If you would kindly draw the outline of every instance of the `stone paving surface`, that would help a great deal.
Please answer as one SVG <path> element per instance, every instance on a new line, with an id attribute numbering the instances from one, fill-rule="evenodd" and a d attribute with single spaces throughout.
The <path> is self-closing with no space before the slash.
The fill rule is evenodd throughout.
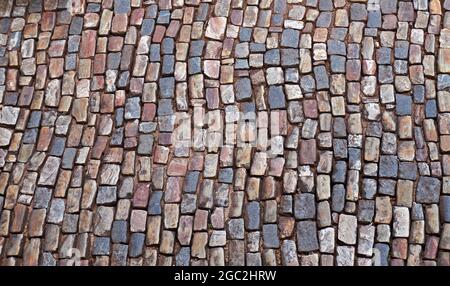
<path id="1" fill-rule="evenodd" d="M 450 265 L 450 0 L 24 0 L 0 0 L 0 265 L 419 265 Z"/>

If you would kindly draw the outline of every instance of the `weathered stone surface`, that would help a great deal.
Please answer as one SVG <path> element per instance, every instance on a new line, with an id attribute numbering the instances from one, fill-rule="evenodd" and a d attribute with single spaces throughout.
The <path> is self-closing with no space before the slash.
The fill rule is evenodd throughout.
<path id="1" fill-rule="evenodd" d="M 246 209 L 246 217 L 245 215 L 246 221 L 246 228 L 250 230 L 256 230 L 260 228 L 260 207 L 258 202 L 251 202 L 247 204 Z"/>
<path id="2" fill-rule="evenodd" d="M 276 224 L 264 224 L 263 229 L 263 237 L 264 247 L 267 248 L 279 248 L 280 244 L 278 232 L 278 228 Z"/>
<path id="3" fill-rule="evenodd" d="M 114 221 L 112 227 L 111 234 L 111 238 L 113 243 L 127 243 L 128 237 L 128 225 L 127 221 Z"/>
<path id="4" fill-rule="evenodd" d="M 338 239 L 343 242 L 351 245 L 356 243 L 357 231 L 357 218 L 354 216 L 341 214 L 339 217 Z"/>
<path id="5" fill-rule="evenodd" d="M 94 233 L 101 236 L 108 235 L 112 227 L 113 217 L 113 213 L 114 211 L 112 207 L 107 207 L 100 206 L 97 210 L 93 223 L 94 223 Z"/>
<path id="6" fill-rule="evenodd" d="M 314 194 L 304 193 L 295 196 L 294 205 L 294 215 L 296 219 L 312 219 L 315 217 L 316 213 L 315 197 Z"/>
<path id="7" fill-rule="evenodd" d="M 223 38 L 225 31 L 227 18 L 225 17 L 214 17 L 209 19 L 207 27 L 205 32 L 205 36 L 212 39 L 220 40 Z"/>
<path id="8" fill-rule="evenodd" d="M 317 235 L 317 231 L 315 222 L 307 221 L 301 221 L 297 223 L 297 245 L 298 251 L 303 252 L 307 252 L 317 250 L 319 249 L 318 239 Z"/>
<path id="9" fill-rule="evenodd" d="M 56 157 L 48 157 L 41 172 L 38 183 L 40 185 L 48 186 L 52 186 L 55 185 L 58 173 L 58 169 L 60 165 L 61 161 L 61 159 Z"/>
<path id="10" fill-rule="evenodd" d="M 393 236 L 396 237 L 409 237 L 410 225 L 410 220 L 409 209 L 405 207 L 394 207 L 394 211 L 393 232 Z"/>
<path id="11" fill-rule="evenodd" d="M 230 219 L 228 223 L 228 232 L 230 236 L 230 239 L 244 239 L 245 232 L 244 231 L 244 220 L 242 219 Z"/>
<path id="12" fill-rule="evenodd" d="M 117 188 L 112 186 L 108 187 L 106 186 L 103 186 L 99 187 L 96 200 L 98 205 L 107 204 L 112 204 L 116 202 L 116 194 Z"/>
<path id="13" fill-rule="evenodd" d="M 282 248 L 281 249 L 282 253 L 281 258 L 282 256 L 282 262 L 283 266 L 298 266 L 299 264 L 297 256 L 296 245 L 294 241 L 290 240 L 284 240 L 282 244 Z"/>
<path id="14" fill-rule="evenodd" d="M 379 175 L 382 177 L 386 177 L 395 178 L 397 177 L 398 169 L 398 159 L 394 156 L 381 156 L 380 159 Z"/>
<path id="15" fill-rule="evenodd" d="M 61 223 L 63 219 L 64 215 L 65 207 L 65 201 L 62 199 L 53 199 L 51 203 L 49 212 L 47 217 L 47 221 L 51 223 Z"/>
<path id="16" fill-rule="evenodd" d="M 418 183 L 416 193 L 416 198 L 417 202 L 424 203 L 437 203 L 439 200 L 439 196 L 441 188 L 441 182 L 436 178 L 429 177 L 425 177 L 421 176 Z"/>
<path id="17" fill-rule="evenodd" d="M 6 128 L 0 127 L 0 146 L 7 146 L 10 144 L 13 131 L 10 130 Z M 4 161 L 4 159 L 1 160 Z M 2 166 L 4 164 L 3 162 Z"/>
<path id="18" fill-rule="evenodd" d="M 120 167 L 119 165 L 111 164 L 107 164 L 102 168 L 101 175 L 101 183 L 107 185 L 116 185 L 118 181 L 120 172 Z"/>
<path id="19" fill-rule="evenodd" d="M 11 125 L 15 125 L 18 119 L 20 111 L 20 108 L 13 107 L 9 106 L 5 106 L 1 108 L 0 113 L 0 124 Z"/>
<path id="20" fill-rule="evenodd" d="M 364 225 L 359 227 L 359 235 L 357 252 L 362 255 L 371 256 L 373 253 L 373 247 L 375 236 L 375 227 L 370 225 Z"/>
<path id="21" fill-rule="evenodd" d="M 346 246 L 338 246 L 337 248 L 336 265 L 339 266 L 353 266 L 354 264 L 355 255 L 355 251 L 354 247 Z"/>
<path id="22" fill-rule="evenodd" d="M 251 98 L 252 94 L 251 83 L 249 78 L 241 78 L 237 80 L 235 84 L 235 95 L 237 100 L 243 100 Z"/>
<path id="23" fill-rule="evenodd" d="M 165 265 L 329 266 L 334 265 L 450 265 L 450 187 L 450 1 L 345 0 L 248 0 L 187 1 L 93 0 L 89 1 L 19 0 L 0 4 L 0 252 L 3 265 L 69 265 L 74 263 L 72 248 L 80 251 L 80 265 Z"/>

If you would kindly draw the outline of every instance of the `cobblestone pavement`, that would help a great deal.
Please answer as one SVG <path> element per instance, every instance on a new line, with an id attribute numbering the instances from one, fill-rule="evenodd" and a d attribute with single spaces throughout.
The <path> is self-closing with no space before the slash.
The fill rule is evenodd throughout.
<path id="1" fill-rule="evenodd" d="M 450 265 L 450 0 L 123 0 L 0 0 L 0 265 L 441 265 Z"/>

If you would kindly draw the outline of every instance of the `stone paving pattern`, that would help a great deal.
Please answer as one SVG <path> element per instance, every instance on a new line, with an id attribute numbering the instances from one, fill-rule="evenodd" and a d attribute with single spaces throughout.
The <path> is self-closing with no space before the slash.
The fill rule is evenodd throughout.
<path id="1" fill-rule="evenodd" d="M 450 0 L 72 0 L 0 0 L 0 265 L 262 265 L 450 265 Z M 171 143 L 181 116 L 192 116 L 194 144 L 189 147 Z M 257 120 L 236 124 L 246 114 L 256 114 Z M 204 142 L 223 142 L 217 147 Z"/>

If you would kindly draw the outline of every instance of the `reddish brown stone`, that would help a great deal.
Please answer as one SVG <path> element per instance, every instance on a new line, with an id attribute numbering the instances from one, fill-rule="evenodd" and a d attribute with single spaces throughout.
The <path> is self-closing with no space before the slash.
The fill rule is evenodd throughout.
<path id="1" fill-rule="evenodd" d="M 43 234 L 44 230 L 44 226 L 46 215 L 46 209 L 34 209 L 31 213 L 28 225 L 28 232 L 31 238 L 32 237 L 41 237 Z"/>
<path id="2" fill-rule="evenodd" d="M 38 266 L 39 260 L 39 256 L 41 240 L 35 238 L 27 241 L 24 248 L 23 259 L 23 265 L 26 266 Z"/>
<path id="3" fill-rule="evenodd" d="M 409 78 L 410 78 L 412 84 L 424 84 L 425 79 L 424 76 L 424 70 L 422 65 L 412 65 L 414 66 L 410 66 L 409 70 L 410 74 Z"/>
<path id="4" fill-rule="evenodd" d="M 404 261 L 400 259 L 395 259 L 395 258 L 391 260 L 390 263 L 391 266 L 404 266 L 405 264 L 405 262 Z"/>
<path id="5" fill-rule="evenodd" d="M 19 73 L 17 69 L 9 69 L 7 70 L 6 79 L 6 90 L 9 91 L 16 91 L 17 89 L 17 81 Z"/>
<path id="6" fill-rule="evenodd" d="M 405 259 L 407 258 L 408 252 L 408 243 L 407 239 L 401 238 L 397 238 L 393 240 L 392 245 L 392 256 L 396 258 Z"/>
<path id="7" fill-rule="evenodd" d="M 287 136 L 288 127 L 288 123 L 287 112 L 286 110 L 279 110 L 278 112 L 279 114 L 279 118 L 278 116 L 279 122 L 279 135 Z M 272 117 L 274 113 L 274 112 L 272 110 L 271 115 Z"/>
<path id="8" fill-rule="evenodd" d="M 316 142 L 313 138 L 309 140 L 300 140 L 300 142 L 299 163 L 305 165 L 311 165 L 315 163 L 316 161 Z"/>
<path id="9" fill-rule="evenodd" d="M 207 228 L 208 215 L 208 211 L 207 210 L 203 210 L 199 209 L 195 212 L 194 223 L 194 229 L 195 231 L 206 230 Z"/>
<path id="10" fill-rule="evenodd" d="M 219 90 L 216 88 L 207 88 L 206 91 L 206 99 L 208 104 L 208 108 L 211 109 L 217 109 L 219 106 L 220 101 L 219 96 Z"/>
<path id="11" fill-rule="evenodd" d="M 141 8 L 137 9 L 134 9 L 131 14 L 130 21 L 130 25 L 136 25 L 138 26 L 142 24 L 143 18 L 145 14 L 145 9 Z"/>
<path id="12" fill-rule="evenodd" d="M 178 227 L 177 234 L 178 239 L 181 245 L 189 245 L 191 240 L 192 234 L 193 221 L 193 217 L 191 216 L 181 216 L 180 218 L 180 222 Z"/>
<path id="13" fill-rule="evenodd" d="M 115 107 L 119 107 L 124 106 L 126 98 L 126 95 L 124 91 L 122 90 L 118 90 L 120 91 L 116 91 L 115 95 L 114 104 Z"/>
<path id="14" fill-rule="evenodd" d="M 138 127 L 137 122 L 127 122 L 127 123 L 125 127 L 125 136 L 128 137 L 134 137 L 138 135 Z"/>
<path id="15" fill-rule="evenodd" d="M 113 113 L 114 109 L 114 94 L 110 94 L 104 93 L 101 95 L 100 102 L 100 109 L 102 113 Z"/>
<path id="16" fill-rule="evenodd" d="M 409 2 L 401 2 L 400 4 L 399 2 L 398 17 L 399 21 L 407 22 L 408 21 L 414 21 L 415 15 L 414 10 L 413 3 Z M 433 5 L 434 7 L 433 3 L 430 8 L 433 9 Z"/>
<path id="17" fill-rule="evenodd" d="M 47 151 L 48 148 L 53 135 L 53 128 L 47 127 L 42 127 L 40 131 L 39 138 L 37 145 L 37 150 L 40 151 Z"/>
<path id="18" fill-rule="evenodd" d="M 361 74 L 361 62 L 358 60 L 348 60 L 346 64 L 346 79 L 350 81 L 356 81 L 360 80 Z"/>
<path id="19" fill-rule="evenodd" d="M 108 51 L 114 52 L 118 52 L 122 50 L 124 39 L 123 37 L 115 36 L 108 38 Z"/>
<path id="20" fill-rule="evenodd" d="M 316 241 L 312 251 L 304 249 L 301 229 L 296 229 L 299 204 L 291 195 L 297 191 L 318 193 L 317 213 L 308 218 L 320 229 L 336 227 L 339 212 L 364 217 L 359 199 L 375 202 L 372 222 L 376 228 L 374 242 L 388 246 L 389 252 L 384 260 L 389 265 L 449 265 L 448 225 L 445 219 L 445 205 L 423 205 L 426 214 L 422 220 L 415 204 L 416 176 L 437 178 L 441 183 L 438 195 L 445 199 L 450 181 L 450 106 L 445 75 L 450 72 L 450 52 L 447 14 L 450 1 L 395 1 L 395 6 L 381 0 L 382 27 L 367 30 L 367 13 L 366 0 L 308 1 L 287 1 L 287 7 L 268 1 L 221 0 L 217 1 L 73 0 L 71 9 L 65 10 L 60 0 L 11 0 L 0 6 L 0 43 L 4 52 L 0 60 L 0 115 L 2 140 L 0 151 L 0 258 L 1 265 L 37 265 L 52 262 L 64 266 L 73 263 L 66 251 L 74 247 L 81 252 L 81 265 L 177 265 L 189 249 L 188 263 L 194 265 L 250 264 L 317 265 L 349 264 L 368 265 L 375 263 L 364 251 L 364 232 L 359 221 L 355 227 L 356 243 L 323 253 L 325 241 Z M 193 125 L 210 130 L 192 133 L 195 145 L 187 148 L 175 143 L 179 119 L 172 127 L 161 97 L 171 101 L 173 111 L 193 115 Z M 241 111 L 254 109 L 258 113 L 255 130 L 220 128 L 212 123 L 233 117 L 223 112 L 234 106 Z M 379 154 L 395 156 L 400 162 L 398 177 L 392 178 L 394 193 L 381 189 Z M 286 107 L 274 111 L 267 99 L 267 87 L 272 74 L 281 76 L 277 81 L 286 93 Z M 412 222 L 408 237 L 397 233 L 403 226 L 393 219 L 393 206 L 409 208 Z M 249 78 L 254 89 L 251 98 L 234 103 L 235 81 L 242 77 Z M 335 30 L 315 25 L 329 9 L 335 26 L 347 28 L 350 36 L 338 44 Z M 346 139 L 347 156 L 335 154 L 347 167 L 340 171 L 334 167 L 335 139 Z M 404 112 L 391 88 L 413 96 L 411 112 Z M 301 94 L 302 79 L 311 75 L 319 91 Z M 173 95 L 164 95 L 161 78 L 175 78 Z M 349 202 L 335 204 L 335 187 L 343 187 Z M 104 254 L 96 253 L 106 241 L 119 233 L 125 235 L 118 243 L 115 237 Z M 378 70 L 377 62 L 383 58 L 391 65 L 394 79 L 390 80 L 388 69 Z M 218 147 L 202 146 L 220 133 L 225 141 Z M 292 45 L 301 55 L 299 68 L 286 49 Z M 238 224 L 244 219 L 243 235 L 227 224 L 231 217 Z M 286 35 L 298 33 L 284 28 L 301 29 L 300 41 L 296 44 Z M 136 255 L 136 244 L 145 233 L 143 251 Z M 345 67 L 330 66 L 328 60 L 339 57 Z M 388 132 L 398 139 L 394 147 L 384 135 Z M 256 141 L 256 146 L 236 145 L 236 141 Z M 326 65 L 326 75 L 317 74 L 317 65 Z M 195 106 L 202 106 L 204 115 L 191 112 Z M 250 216 L 259 222 L 255 228 L 248 225 Z M 367 113 L 361 123 L 356 113 L 363 111 Z M 267 72 L 267 67 L 281 67 L 278 72 Z M 377 189 L 373 197 L 366 191 L 367 187 Z M 277 239 L 281 240 L 279 246 L 268 247 Z M 264 143 L 265 136 L 278 146 Z M 279 61 L 270 52 L 281 52 Z M 251 32 L 246 40 L 242 28 Z M 260 208 L 248 208 L 249 201 Z M 408 42 L 409 52 L 400 44 Z M 47 222 L 51 204 L 52 219 Z M 58 163 L 51 171 L 51 161 Z M 343 44 L 348 55 L 342 55 Z M 107 184 L 116 189 L 103 189 Z"/>
<path id="21" fill-rule="evenodd" d="M 58 40 L 67 39 L 68 35 L 68 26 L 66 25 L 62 25 L 64 26 L 58 26 L 53 30 L 53 34 L 51 39 L 54 40 Z"/>
<path id="22" fill-rule="evenodd" d="M 424 250 L 423 257 L 427 259 L 435 259 L 438 251 L 439 242 L 439 238 L 434 236 L 427 236 Z"/>
<path id="23" fill-rule="evenodd" d="M 190 159 L 189 162 L 189 170 L 190 170 L 203 171 L 204 159 L 203 153 L 196 152 L 192 154 Z"/>
<path id="24" fill-rule="evenodd" d="M 104 161 L 110 163 L 120 163 L 122 162 L 123 154 L 123 149 L 121 148 L 111 148 L 105 153 L 104 157 Z"/>
<path id="25" fill-rule="evenodd" d="M 64 59 L 62 58 L 52 58 L 51 60 L 50 58 L 49 70 L 49 74 L 51 78 L 57 78 L 62 76 L 64 72 Z"/>
<path id="26" fill-rule="evenodd" d="M 312 99 L 308 99 L 303 101 L 303 109 L 305 117 L 310 118 L 318 118 L 318 112 L 317 105 L 317 101 Z"/>
<path id="27" fill-rule="evenodd" d="M 36 71 L 36 77 L 35 88 L 38 89 L 44 89 L 45 87 L 46 80 L 47 74 L 47 66 L 45 65 L 38 65 Z"/>
<path id="28" fill-rule="evenodd" d="M 284 166 L 285 160 L 284 158 L 279 157 L 277 158 L 270 159 L 269 164 L 269 170 L 268 175 L 271 176 L 280 177 L 282 174 Z"/>
<path id="29" fill-rule="evenodd" d="M 64 40 L 62 41 L 52 41 L 48 50 L 48 53 L 50 57 L 61 57 L 63 56 L 66 43 L 66 41 Z"/>
<path id="30" fill-rule="evenodd" d="M 387 30 L 396 29 L 397 27 L 397 16 L 392 14 L 388 15 L 384 15 L 383 18 L 383 23 L 382 28 Z"/>
<path id="31" fill-rule="evenodd" d="M 79 54 L 80 58 L 87 58 L 92 57 L 96 54 L 95 53 L 97 38 L 97 31 L 93 30 L 84 30 L 82 34 L 81 42 L 80 47 L 80 52 Z"/>
<path id="32" fill-rule="evenodd" d="M 41 30 L 44 31 L 52 31 L 53 27 L 54 29 L 56 18 L 56 13 L 54 12 L 43 12 L 42 15 L 40 25 Z"/>
<path id="33" fill-rule="evenodd" d="M 34 89 L 35 88 L 26 86 L 22 88 L 21 94 L 18 102 L 19 106 L 29 106 L 31 103 L 34 91 Z"/>
<path id="34" fill-rule="evenodd" d="M 128 15 L 124 13 L 120 14 L 116 14 L 113 18 L 112 22 L 111 31 L 114 33 L 121 34 L 125 34 L 128 28 Z"/>
<path id="35" fill-rule="evenodd" d="M 105 136 L 98 136 L 96 140 L 92 150 L 91 157 L 94 159 L 100 159 L 105 149 L 109 138 Z"/>
<path id="36" fill-rule="evenodd" d="M 166 37 L 176 37 L 180 29 L 180 21 L 176 20 L 172 20 L 169 25 L 169 26 L 166 31 Z"/>
<path id="37" fill-rule="evenodd" d="M 264 84 L 266 80 L 265 72 L 263 70 L 259 70 L 253 71 L 254 70 L 250 71 L 250 76 L 252 84 L 257 86 L 258 85 Z"/>
<path id="38" fill-rule="evenodd" d="M 263 178 L 263 185 L 262 189 L 260 193 L 261 199 L 265 199 L 263 200 L 274 198 L 276 194 L 276 183 L 275 179 L 271 176 L 270 176 Z"/>
<path id="39" fill-rule="evenodd" d="M 98 91 L 103 89 L 105 84 L 105 78 L 102 76 L 93 76 L 92 78 L 91 87 L 91 91 Z"/>
<path id="40" fill-rule="evenodd" d="M 157 43 L 161 43 L 162 40 L 165 34 L 166 28 L 164 26 L 158 25 L 155 28 L 152 39 L 152 42 Z"/>
<path id="41" fill-rule="evenodd" d="M 137 208 L 146 208 L 147 206 L 150 194 L 150 184 L 146 183 L 141 183 L 137 185 L 137 186 L 133 196 L 133 206 Z"/>
<path id="42" fill-rule="evenodd" d="M 164 200 L 167 203 L 179 203 L 181 200 L 182 187 L 183 183 L 183 179 L 180 177 L 168 177 L 167 180 L 166 189 L 165 193 Z"/>
<path id="43" fill-rule="evenodd" d="M 206 38 L 213 38 L 211 39 L 221 40 L 225 34 L 227 19 L 226 17 L 210 17 L 208 23 L 206 27 L 205 34 Z"/>
<path id="44" fill-rule="evenodd" d="M 36 23 L 32 23 L 25 25 L 23 32 L 24 36 L 25 39 L 34 38 L 36 38 L 38 34 L 38 24 Z"/>
<path id="45" fill-rule="evenodd" d="M 62 170 L 59 174 L 58 178 L 56 182 L 54 197 L 60 197 L 62 198 L 66 196 L 66 193 L 69 186 L 72 174 L 73 173 L 69 170 Z"/>
<path id="46" fill-rule="evenodd" d="M 145 77 L 146 81 L 157 81 L 159 76 L 159 69 L 160 63 L 153 63 L 153 62 L 148 64 L 146 73 Z"/>
<path id="47" fill-rule="evenodd" d="M 39 33 L 39 40 L 37 44 L 37 50 L 44 50 L 48 48 L 50 40 L 51 34 L 50 32 Z"/>
<path id="48" fill-rule="evenodd" d="M 153 121 L 155 117 L 156 113 L 156 105 L 152 103 L 147 103 L 143 105 L 142 121 Z"/>
<path id="49" fill-rule="evenodd" d="M 143 88 L 144 79 L 142 78 L 134 78 L 130 80 L 130 92 L 133 94 L 142 94 Z"/>
<path id="50" fill-rule="evenodd" d="M 83 125 L 79 124 L 72 124 L 70 129 L 68 138 L 67 143 L 67 147 L 76 147 L 79 145 L 81 138 L 83 129 Z"/>
<path id="51" fill-rule="evenodd" d="M 28 212 L 28 207 L 22 204 L 17 204 L 14 209 L 14 214 L 10 230 L 11 233 L 22 233 L 24 229 L 26 223 Z"/>
<path id="52" fill-rule="evenodd" d="M 292 234 L 294 229 L 295 224 L 295 220 L 293 217 L 289 217 L 281 216 L 279 217 L 278 228 L 280 232 L 280 237 L 282 238 L 286 238 L 291 237 Z"/>
<path id="53" fill-rule="evenodd" d="M 169 176 L 183 176 L 185 175 L 187 170 L 188 160 L 183 158 L 174 158 L 169 162 L 168 166 L 167 173 Z"/>
<path id="54" fill-rule="evenodd" d="M 153 155 L 153 160 L 155 163 L 166 164 L 167 162 L 170 150 L 169 148 L 162 146 L 157 145 L 155 149 Z"/>

